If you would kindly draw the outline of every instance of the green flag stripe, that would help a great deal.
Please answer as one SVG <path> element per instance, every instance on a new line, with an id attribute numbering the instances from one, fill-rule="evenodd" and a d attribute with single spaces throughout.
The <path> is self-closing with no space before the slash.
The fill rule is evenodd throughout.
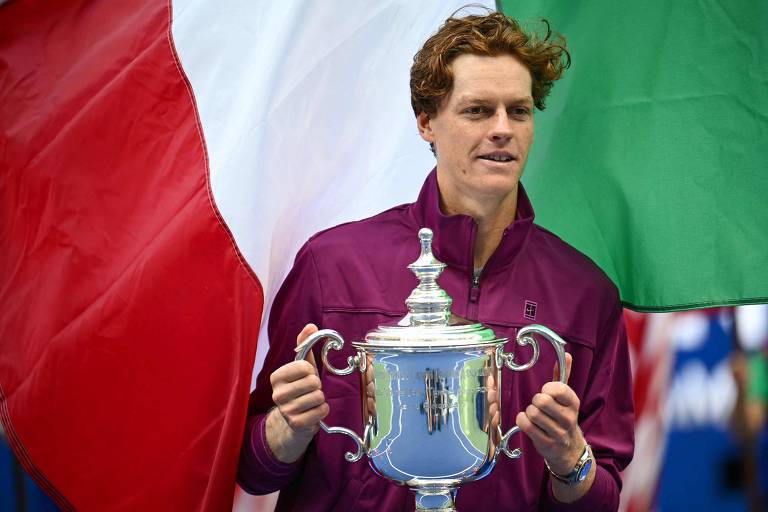
<path id="1" fill-rule="evenodd" d="M 657 0 L 627 3 L 601 0 L 589 2 L 499 2 L 503 12 L 543 30 L 542 17 L 566 37 L 573 62 L 564 79 L 557 83 L 543 113 L 537 113 L 536 139 L 524 179 L 537 211 L 537 221 L 592 258 L 617 283 L 626 306 L 641 311 L 679 310 L 715 306 L 768 302 L 768 30 L 768 3 L 739 0 L 725 3 Z"/>

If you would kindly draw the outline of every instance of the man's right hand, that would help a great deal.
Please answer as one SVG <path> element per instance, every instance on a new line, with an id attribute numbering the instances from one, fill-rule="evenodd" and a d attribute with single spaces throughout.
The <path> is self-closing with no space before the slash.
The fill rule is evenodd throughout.
<path id="1" fill-rule="evenodd" d="M 319 428 L 319 422 L 328 415 L 329 409 L 321 389 L 321 383 L 313 356 L 310 351 L 307 360 L 293 361 L 275 370 L 270 376 L 273 393 L 272 397 L 276 407 L 269 412 L 266 421 L 266 434 L 268 445 L 277 459 L 284 463 L 293 463 L 301 457 Z M 297 338 L 297 345 L 302 343 L 306 338 L 319 330 L 314 324 L 307 324 Z"/>

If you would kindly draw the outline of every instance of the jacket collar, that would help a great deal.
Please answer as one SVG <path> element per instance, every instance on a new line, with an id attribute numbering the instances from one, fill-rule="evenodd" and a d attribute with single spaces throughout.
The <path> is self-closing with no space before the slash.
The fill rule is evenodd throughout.
<path id="1" fill-rule="evenodd" d="M 437 258 L 450 266 L 457 267 L 472 275 L 474 247 L 477 225 L 473 218 L 464 214 L 446 215 L 441 211 L 439 204 L 439 190 L 437 180 L 436 169 L 432 169 L 421 190 L 417 201 L 411 205 L 411 210 L 418 227 L 428 227 L 434 232 L 433 251 Z M 483 274 L 490 274 L 506 269 L 513 264 L 525 245 L 533 225 L 534 213 L 529 199 L 521 183 L 518 187 L 517 209 L 515 219 L 505 230 L 500 243 L 484 268 Z"/>

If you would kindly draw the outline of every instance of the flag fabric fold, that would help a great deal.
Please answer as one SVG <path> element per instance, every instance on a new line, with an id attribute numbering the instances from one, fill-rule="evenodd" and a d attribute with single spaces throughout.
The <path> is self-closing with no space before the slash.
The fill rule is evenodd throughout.
<path id="1" fill-rule="evenodd" d="M 190 87 L 180 66 L 171 37 L 171 6 L 168 2 L 147 1 L 126 5 L 110 2 L 13 2 L 0 6 L 0 135 L 3 150 L 0 187 L 0 412 L 8 439 L 20 461 L 63 510 L 221 510 L 230 505 L 263 300 L 260 284 L 243 260 L 213 201 L 209 183 L 206 150 Z"/>

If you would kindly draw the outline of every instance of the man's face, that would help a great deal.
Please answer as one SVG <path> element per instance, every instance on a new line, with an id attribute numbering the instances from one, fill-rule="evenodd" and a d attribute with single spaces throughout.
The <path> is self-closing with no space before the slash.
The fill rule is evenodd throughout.
<path id="1" fill-rule="evenodd" d="M 485 56 L 462 54 L 455 59 L 451 65 L 454 77 L 452 91 L 440 104 L 435 115 L 430 116 L 422 112 L 417 119 L 420 134 L 424 140 L 434 143 L 437 157 L 438 180 L 446 213 L 465 213 L 467 201 L 478 204 L 499 204 L 516 198 L 518 182 L 522 174 L 533 138 L 533 106 L 531 72 L 513 55 Z"/>

